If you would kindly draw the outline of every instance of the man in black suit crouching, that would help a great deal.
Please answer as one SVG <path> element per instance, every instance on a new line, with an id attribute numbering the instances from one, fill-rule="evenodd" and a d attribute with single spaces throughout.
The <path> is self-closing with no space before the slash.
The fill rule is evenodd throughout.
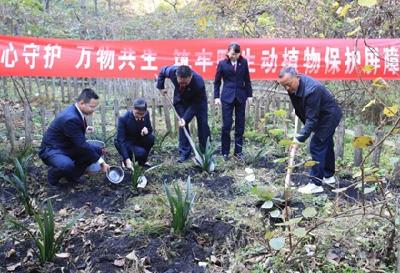
<path id="1" fill-rule="evenodd" d="M 75 103 L 69 106 L 57 115 L 48 128 L 43 137 L 40 149 L 39 156 L 46 165 L 50 166 L 48 173 L 48 183 L 52 186 L 59 186 L 59 180 L 64 177 L 71 183 L 83 183 L 81 177 L 84 173 L 87 167 L 93 163 L 97 162 L 101 165 L 101 169 L 104 173 L 109 169 L 109 165 L 101 157 L 102 153 L 102 149 L 86 142 L 85 134 L 87 129 L 86 117 L 92 114 L 98 106 L 98 96 L 90 87 L 82 90 Z"/>

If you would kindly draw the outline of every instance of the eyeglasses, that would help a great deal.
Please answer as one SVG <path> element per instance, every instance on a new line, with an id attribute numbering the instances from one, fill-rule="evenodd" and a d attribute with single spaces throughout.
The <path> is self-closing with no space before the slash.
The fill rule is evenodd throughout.
<path id="1" fill-rule="evenodd" d="M 96 109 L 97 109 L 99 105 L 93 105 L 95 106 L 88 104 L 90 103 L 85 103 L 85 105 L 91 109 L 95 110 Z"/>

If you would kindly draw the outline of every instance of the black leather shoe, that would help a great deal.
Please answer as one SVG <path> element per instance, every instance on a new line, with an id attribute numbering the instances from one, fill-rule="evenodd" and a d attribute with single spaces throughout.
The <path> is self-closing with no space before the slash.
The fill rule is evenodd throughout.
<path id="1" fill-rule="evenodd" d="M 81 185 L 85 184 L 86 180 L 82 177 L 78 177 L 80 178 L 67 178 L 68 183 L 70 183 L 72 185 Z"/>
<path id="2" fill-rule="evenodd" d="M 55 187 L 61 186 L 60 185 L 59 180 L 60 178 L 55 175 L 52 170 L 51 168 L 48 172 L 47 181 L 48 185 Z"/>

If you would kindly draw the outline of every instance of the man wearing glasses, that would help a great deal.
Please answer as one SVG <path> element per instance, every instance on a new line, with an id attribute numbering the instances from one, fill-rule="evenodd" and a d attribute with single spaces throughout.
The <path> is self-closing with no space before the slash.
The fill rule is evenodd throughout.
<path id="1" fill-rule="evenodd" d="M 132 111 L 127 111 L 125 115 L 119 118 L 118 124 L 117 137 L 114 142 L 115 146 L 122 158 L 122 165 L 132 169 L 132 160 L 135 160 L 140 166 L 151 167 L 147 161 L 149 153 L 155 142 L 155 137 L 152 133 L 153 130 L 151 125 L 150 116 L 147 110 L 147 102 L 142 98 L 134 99 Z"/>
<path id="2" fill-rule="evenodd" d="M 300 132 L 296 137 L 296 142 L 303 142 L 313 133 L 310 144 L 310 152 L 313 160 L 319 163 L 314 165 L 310 172 L 312 178 L 312 182 L 298 189 L 303 193 L 315 193 L 323 191 L 322 183 L 329 184 L 335 183 L 334 173 L 335 171 L 335 161 L 333 135 L 342 117 L 342 112 L 335 99 L 331 93 L 319 82 L 308 76 L 300 74 L 292 67 L 285 67 L 280 72 L 278 81 L 287 91 L 294 108 L 297 115 L 304 125 Z M 291 148 L 298 149 L 298 144 L 294 144 Z"/>
<path id="3" fill-rule="evenodd" d="M 39 156 L 50 168 L 48 172 L 48 185 L 55 187 L 60 186 L 59 180 L 64 177 L 71 184 L 83 183 L 82 177 L 87 167 L 93 163 L 97 162 L 101 165 L 101 169 L 104 173 L 109 169 L 109 165 L 101 157 L 103 150 L 86 142 L 85 134 L 89 129 L 85 118 L 94 112 L 98 105 L 98 96 L 92 89 L 86 88 L 80 94 L 76 100 L 76 103 L 69 106 L 57 115 L 50 125 L 43 137 L 39 153 Z"/>

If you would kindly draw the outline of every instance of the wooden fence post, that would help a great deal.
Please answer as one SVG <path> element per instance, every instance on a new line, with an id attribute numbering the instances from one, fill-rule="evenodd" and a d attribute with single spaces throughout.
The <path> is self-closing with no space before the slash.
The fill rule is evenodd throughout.
<path id="1" fill-rule="evenodd" d="M 71 84 L 71 78 L 67 77 L 69 78 L 66 78 L 67 84 L 67 93 L 68 103 L 71 103 L 73 98 Z"/>
<path id="2" fill-rule="evenodd" d="M 54 111 L 55 117 L 61 110 L 61 106 L 60 101 L 56 100 L 55 102 L 54 100 Z"/>
<path id="3" fill-rule="evenodd" d="M 254 109 L 255 115 L 254 124 L 254 128 L 257 129 L 260 121 L 260 100 L 258 98 L 254 98 Z"/>
<path id="4" fill-rule="evenodd" d="M 119 111 L 119 103 L 118 99 L 114 99 L 114 113 L 115 121 L 115 125 L 116 129 L 118 127 Z"/>
<path id="5" fill-rule="evenodd" d="M 53 100 L 56 100 L 56 89 L 55 78 L 53 77 L 51 78 L 52 84 L 52 96 Z"/>
<path id="6" fill-rule="evenodd" d="M 373 151 L 372 158 L 372 165 L 377 168 L 379 167 L 381 152 L 383 147 L 383 143 Z M 376 144 L 380 142 L 383 139 L 384 135 L 384 131 L 382 130 L 377 130 L 375 133 L 375 139 L 374 143 Z"/>
<path id="7" fill-rule="evenodd" d="M 62 103 L 65 103 L 65 90 L 64 79 L 62 78 L 60 78 L 61 95 L 61 99 Z"/>
<path id="8" fill-rule="evenodd" d="M 32 113 L 29 105 L 27 101 L 24 101 L 24 117 L 25 135 L 25 144 L 29 146 L 33 144 L 32 143 L 33 137 L 32 139 L 33 130 Z"/>
<path id="9" fill-rule="evenodd" d="M 8 92 L 7 83 L 7 79 L 6 77 L 2 77 L 3 89 L 4 95 L 7 99 L 8 97 Z"/>
<path id="10" fill-rule="evenodd" d="M 76 99 L 78 97 L 79 93 L 78 79 L 75 77 L 73 79 L 74 98 Z"/>
<path id="11" fill-rule="evenodd" d="M 156 122 L 156 103 L 155 98 L 152 98 L 151 102 L 152 104 L 152 108 L 151 106 L 152 112 L 151 110 L 152 114 L 151 112 L 152 124 L 153 129 L 155 132 L 157 127 Z"/>
<path id="12" fill-rule="evenodd" d="M 11 153 L 15 152 L 16 144 L 15 131 L 13 113 L 12 109 L 9 104 L 8 105 L 7 103 L 3 105 L 3 108 L 5 117 L 5 121 L 7 130 L 8 138 L 10 142 L 11 146 Z"/>
<path id="13" fill-rule="evenodd" d="M 101 125 L 103 140 L 106 140 L 107 137 L 106 132 L 106 109 L 105 105 L 101 104 L 100 105 L 100 109 L 101 121 Z"/>
<path id="14" fill-rule="evenodd" d="M 46 100 L 49 101 L 50 97 L 49 95 L 48 84 L 48 78 L 46 77 L 43 78 L 44 83 L 45 93 Z"/>
<path id="15" fill-rule="evenodd" d="M 41 88 L 40 81 L 39 77 L 35 77 L 35 81 L 37 89 L 37 91 L 39 95 L 40 98 L 41 96 Z"/>
<path id="16" fill-rule="evenodd" d="M 400 136 L 397 136 L 396 141 L 395 139 L 395 143 L 396 151 L 395 152 L 397 156 L 397 162 L 395 162 L 395 165 L 393 171 L 393 178 L 396 185 L 399 185 L 400 181 Z"/>
<path id="17" fill-rule="evenodd" d="M 40 107 L 41 124 L 42 134 L 44 134 L 46 130 L 46 107 L 43 103 Z"/>
<path id="18" fill-rule="evenodd" d="M 343 159 L 344 153 L 345 134 L 345 125 L 344 118 L 339 124 L 336 130 L 335 143 L 335 153 L 336 159 Z"/>
<path id="19" fill-rule="evenodd" d="M 356 167 L 359 167 L 362 161 L 362 149 L 358 148 L 354 148 L 354 164 L 352 164 Z M 355 137 L 364 135 L 363 134 L 363 129 L 362 125 L 356 125 L 355 128 Z"/>
<path id="20" fill-rule="evenodd" d="M 170 116 L 169 106 L 167 100 L 166 96 L 162 96 L 162 100 L 163 106 L 165 120 L 167 133 L 168 132 L 171 133 L 172 131 L 172 126 Z"/>

